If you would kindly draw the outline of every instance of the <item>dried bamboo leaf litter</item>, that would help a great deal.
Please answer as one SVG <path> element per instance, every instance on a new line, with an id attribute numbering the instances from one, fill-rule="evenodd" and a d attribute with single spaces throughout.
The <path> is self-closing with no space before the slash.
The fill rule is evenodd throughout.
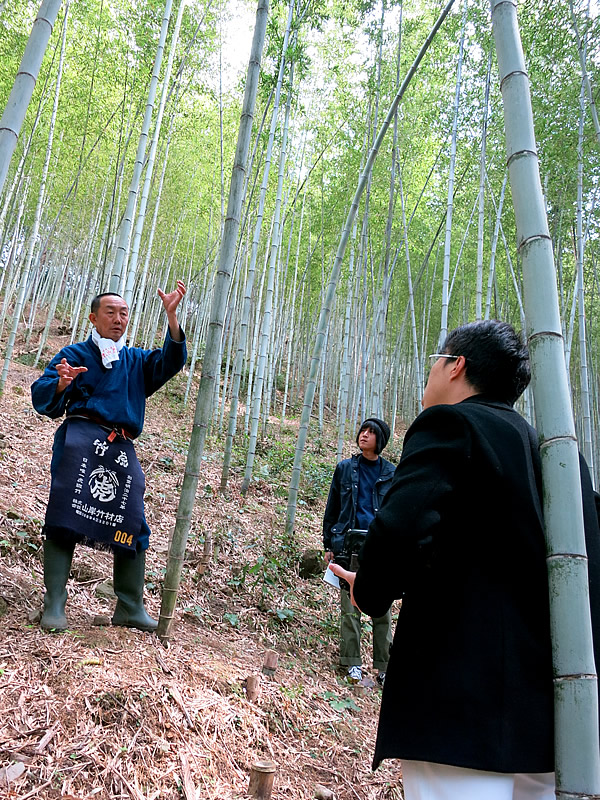
<path id="1" fill-rule="evenodd" d="M 301 581 L 281 552 L 282 502 L 279 489 L 264 478 L 253 483 L 245 498 L 240 496 L 238 474 L 233 474 L 227 496 L 219 495 L 220 455 L 218 442 L 207 451 L 177 613 L 176 634 L 167 650 L 151 635 L 118 628 L 93 626 L 94 616 L 111 615 L 112 556 L 78 546 L 68 586 L 70 630 L 62 635 L 44 634 L 33 620 L 43 597 L 40 529 L 49 487 L 49 461 L 56 422 L 37 416 L 29 404 L 29 385 L 38 373 L 16 362 L 0 407 L 0 798 L 170 799 L 194 797 L 221 800 L 246 797 L 250 768 L 257 760 L 272 760 L 278 765 L 272 798 L 312 798 L 317 784 L 330 789 L 338 800 L 401 798 L 399 765 L 393 763 L 370 773 L 379 701 L 378 691 L 351 690 L 337 672 L 337 597 L 317 579 Z M 192 409 L 182 410 L 182 383 L 151 398 L 138 452 L 147 477 L 146 510 L 153 534 L 148 559 L 146 600 L 150 613 L 159 614 L 161 577 L 176 509 Z M 297 548 L 319 546 L 322 505 L 308 506 L 299 526 Z M 280 654 L 275 676 L 261 676 L 259 700 L 251 703 L 245 696 L 244 679 L 261 673 L 266 649 Z M 197 576 L 207 538 L 213 541 L 214 554 L 202 577 Z"/>

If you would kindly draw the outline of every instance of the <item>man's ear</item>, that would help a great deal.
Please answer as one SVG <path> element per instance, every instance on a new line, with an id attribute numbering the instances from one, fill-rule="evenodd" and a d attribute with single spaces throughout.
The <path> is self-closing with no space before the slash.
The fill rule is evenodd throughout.
<path id="1" fill-rule="evenodd" d="M 96 324 L 96 314 L 92 312 L 92 313 L 89 314 L 88 318 L 91 323 L 95 326 Z"/>
<path id="2" fill-rule="evenodd" d="M 451 380 L 455 380 L 462 377 L 466 379 L 466 360 L 464 356 L 460 355 L 458 358 L 453 361 L 450 377 Z"/>

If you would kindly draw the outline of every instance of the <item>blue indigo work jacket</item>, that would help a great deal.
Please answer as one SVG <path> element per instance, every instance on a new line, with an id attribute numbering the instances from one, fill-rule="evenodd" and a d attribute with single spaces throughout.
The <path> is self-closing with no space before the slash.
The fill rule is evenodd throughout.
<path id="1" fill-rule="evenodd" d="M 141 433 L 144 423 L 146 399 L 182 369 L 187 357 L 185 336 L 179 343 L 173 340 L 168 330 L 163 347 L 151 350 L 123 347 L 119 353 L 119 360 L 112 363 L 111 370 L 103 366 L 99 349 L 90 336 L 86 341 L 66 346 L 53 358 L 41 377 L 33 383 L 31 389 L 33 406 L 39 413 L 54 419 L 59 418 L 64 414 L 88 413 L 105 421 L 107 425 L 125 428 L 135 438 Z M 71 366 L 84 366 L 88 371 L 78 375 L 62 393 L 56 395 L 56 388 L 59 380 L 56 367 L 64 357 Z M 59 467 L 65 441 L 67 423 L 63 422 L 56 432 L 54 441 L 51 468 L 52 476 Z M 150 531 L 144 519 L 142 531 L 139 541 L 142 549 L 147 549 Z"/>

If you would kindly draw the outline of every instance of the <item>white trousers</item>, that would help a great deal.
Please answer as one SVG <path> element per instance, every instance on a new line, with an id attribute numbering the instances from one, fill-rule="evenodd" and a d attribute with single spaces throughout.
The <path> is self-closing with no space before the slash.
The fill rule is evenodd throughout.
<path id="1" fill-rule="evenodd" d="M 402 760 L 402 769 L 404 793 L 405 800 L 555 800 L 555 778 L 554 773 L 507 774 L 487 772 L 428 762 Z"/>

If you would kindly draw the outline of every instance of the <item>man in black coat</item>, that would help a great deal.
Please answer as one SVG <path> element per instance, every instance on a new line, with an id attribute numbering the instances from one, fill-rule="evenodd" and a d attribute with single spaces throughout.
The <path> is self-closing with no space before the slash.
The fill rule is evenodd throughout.
<path id="1" fill-rule="evenodd" d="M 381 616 L 397 597 L 403 600 L 385 683 L 373 767 L 386 758 L 402 758 L 405 800 L 554 800 L 553 691 L 547 572 L 541 501 L 541 470 L 536 433 L 512 407 L 530 381 L 528 350 L 510 325 L 492 320 L 464 325 L 449 334 L 440 354 L 435 354 L 420 414 L 406 434 L 401 462 L 380 511 L 370 527 L 355 577 L 334 565 L 331 570 L 353 584 L 354 601 L 365 613 Z M 598 527 L 589 475 L 583 461 L 582 480 L 587 531 L 597 552 Z M 589 564 L 594 575 L 598 565 Z"/>

